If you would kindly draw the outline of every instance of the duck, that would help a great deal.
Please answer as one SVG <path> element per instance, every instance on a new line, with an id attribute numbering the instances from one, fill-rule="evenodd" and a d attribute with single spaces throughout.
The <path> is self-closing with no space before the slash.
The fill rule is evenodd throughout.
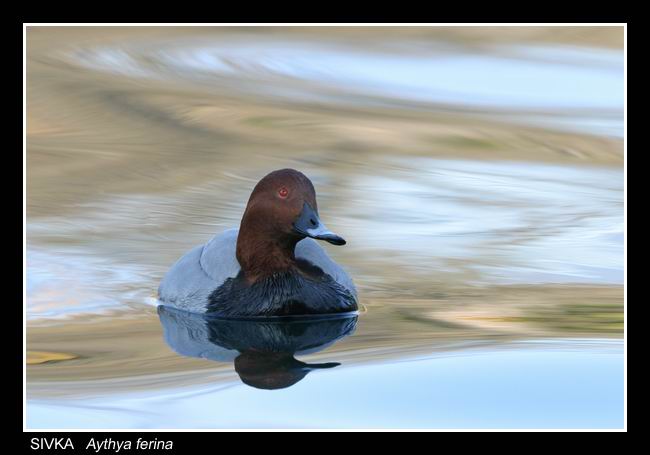
<path id="1" fill-rule="evenodd" d="M 173 264 L 163 278 L 158 289 L 158 304 L 192 312 L 230 318 L 273 317 L 334 314 L 358 311 L 357 291 L 351 278 L 343 268 L 331 259 L 317 240 L 338 246 L 347 244 L 343 238 L 328 229 L 320 219 L 314 185 L 306 175 L 294 169 L 281 169 L 268 173 L 253 188 L 239 226 L 217 234 L 205 244 L 194 247 Z"/>

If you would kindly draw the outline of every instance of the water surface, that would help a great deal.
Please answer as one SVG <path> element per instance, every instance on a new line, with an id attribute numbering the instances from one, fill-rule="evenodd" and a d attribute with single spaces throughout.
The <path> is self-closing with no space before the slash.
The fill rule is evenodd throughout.
<path id="1" fill-rule="evenodd" d="M 618 34 L 610 28 L 404 28 L 30 27 L 27 34 L 27 427 L 32 428 L 619 428 L 623 426 L 623 301 L 624 257 L 623 55 Z M 156 308 L 155 291 L 166 270 L 185 251 L 238 224 L 252 187 L 266 172 L 283 167 L 299 168 L 315 182 L 323 222 L 348 240 L 346 247 L 324 246 L 355 278 L 362 308 L 353 329 L 332 324 L 313 328 L 219 328 L 209 337 L 197 321 L 167 326 Z M 246 354 L 258 335 L 271 333 L 306 343 L 313 349 L 297 344 L 263 359 Z M 181 334 L 192 349 L 180 349 L 169 333 Z M 285 388 L 256 389 L 270 377 Z M 245 335 L 224 341 L 223 333 Z"/>

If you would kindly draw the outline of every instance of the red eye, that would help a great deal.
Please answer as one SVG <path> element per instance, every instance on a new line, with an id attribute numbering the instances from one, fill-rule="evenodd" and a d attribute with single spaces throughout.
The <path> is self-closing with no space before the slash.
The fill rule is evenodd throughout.
<path id="1" fill-rule="evenodd" d="M 285 198 L 288 196 L 289 192 L 286 188 L 283 187 L 278 190 L 278 195 L 282 198 L 284 199 Z"/>

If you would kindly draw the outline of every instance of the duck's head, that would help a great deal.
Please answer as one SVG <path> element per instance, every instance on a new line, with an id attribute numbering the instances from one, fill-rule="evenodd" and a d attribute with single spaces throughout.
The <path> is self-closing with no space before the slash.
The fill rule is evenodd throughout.
<path id="1" fill-rule="evenodd" d="M 329 230 L 319 217 L 315 189 L 310 179 L 301 172 L 291 169 L 282 169 L 270 173 L 259 181 L 252 192 L 241 222 L 237 246 L 237 257 L 243 269 L 266 265 L 269 270 L 273 268 L 282 268 L 283 255 L 293 259 L 293 253 L 296 243 L 307 237 L 325 241 L 335 245 L 343 245 L 347 242 L 340 236 Z"/>

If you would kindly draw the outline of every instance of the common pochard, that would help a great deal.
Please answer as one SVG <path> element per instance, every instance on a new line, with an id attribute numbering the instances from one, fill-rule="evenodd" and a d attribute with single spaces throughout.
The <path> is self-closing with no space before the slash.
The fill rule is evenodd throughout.
<path id="1" fill-rule="evenodd" d="M 326 227 L 319 218 L 314 185 L 303 173 L 292 169 L 282 169 L 270 173 L 260 180 L 253 190 L 242 218 L 239 229 L 230 229 L 217 235 L 204 245 L 198 246 L 188 252 L 173 265 L 161 282 L 158 292 L 161 304 L 194 312 L 209 313 L 226 317 L 259 317 L 326 314 L 357 311 L 357 294 L 350 276 L 329 257 L 323 248 L 313 239 L 326 241 L 334 245 L 345 245 L 346 241 Z"/>

